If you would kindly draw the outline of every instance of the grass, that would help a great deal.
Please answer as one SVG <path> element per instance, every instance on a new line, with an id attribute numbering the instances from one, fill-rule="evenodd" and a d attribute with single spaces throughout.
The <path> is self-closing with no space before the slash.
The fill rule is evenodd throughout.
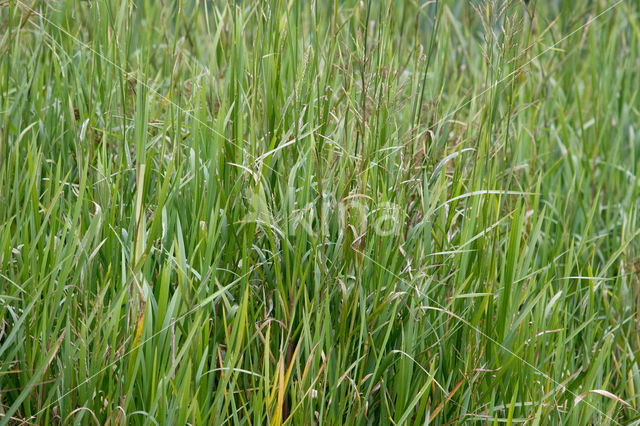
<path id="1" fill-rule="evenodd" d="M 221 0 L 4 0 L 0 10 L 0 424 L 452 424 L 640 424 L 639 241 L 640 4 L 636 1 L 534 0 L 415 0 L 243 1 Z"/>

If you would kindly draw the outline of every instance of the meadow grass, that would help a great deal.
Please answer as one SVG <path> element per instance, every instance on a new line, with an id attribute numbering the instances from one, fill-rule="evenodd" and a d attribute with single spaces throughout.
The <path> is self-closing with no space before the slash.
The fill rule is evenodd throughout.
<path id="1" fill-rule="evenodd" d="M 640 55 L 640 4 L 635 0 L 522 0 L 263 0 L 5 0 L 0 2 L 0 424 L 290 424 L 640 424 L 639 243 Z"/>

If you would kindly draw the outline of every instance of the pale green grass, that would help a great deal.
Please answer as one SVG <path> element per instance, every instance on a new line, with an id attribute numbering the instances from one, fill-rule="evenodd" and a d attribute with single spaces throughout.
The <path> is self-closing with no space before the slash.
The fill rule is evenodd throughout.
<path id="1" fill-rule="evenodd" d="M 325 1 L 141 0 L 0 0 L 0 424 L 372 424 L 635 424 L 640 418 L 640 282 L 639 154 L 640 144 L 640 4 L 636 1 L 532 0 L 527 9 L 521 0 L 329 0 Z"/>

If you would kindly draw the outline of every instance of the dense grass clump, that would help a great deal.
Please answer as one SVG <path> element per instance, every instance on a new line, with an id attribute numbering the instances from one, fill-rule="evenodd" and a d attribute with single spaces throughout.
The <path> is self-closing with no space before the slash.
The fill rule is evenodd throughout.
<path id="1" fill-rule="evenodd" d="M 11 424 L 309 424 L 638 424 L 640 417 L 640 179 L 640 2 L 633 0 L 325 0 L 8 0 L 0 1 L 0 425 Z"/>

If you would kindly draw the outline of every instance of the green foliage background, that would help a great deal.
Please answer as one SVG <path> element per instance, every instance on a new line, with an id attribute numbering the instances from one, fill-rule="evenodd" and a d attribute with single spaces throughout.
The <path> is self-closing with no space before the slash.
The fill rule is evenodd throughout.
<path id="1" fill-rule="evenodd" d="M 531 424 L 636 424 L 640 418 L 638 184 L 640 137 L 640 3 L 634 0 L 602 1 L 437 0 L 217 1 L 185 0 L 7 0 L 0 2 L 0 424 L 378 424 L 524 423 Z"/>

